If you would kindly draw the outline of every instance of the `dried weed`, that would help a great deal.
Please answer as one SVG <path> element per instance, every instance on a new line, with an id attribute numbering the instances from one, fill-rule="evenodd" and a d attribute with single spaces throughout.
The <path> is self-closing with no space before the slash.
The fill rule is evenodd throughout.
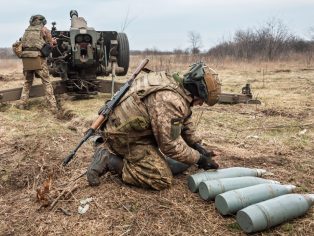
<path id="1" fill-rule="evenodd" d="M 68 167 L 61 167 L 62 160 L 77 143 L 96 116 L 99 108 L 109 96 L 99 95 L 95 99 L 83 100 L 73 100 L 62 98 L 62 104 L 65 109 L 72 110 L 75 115 L 67 120 L 56 120 L 41 104 L 43 100 L 39 99 L 32 102 L 30 110 L 21 111 L 11 107 L 0 114 L 0 204 L 0 235 L 58 235 L 223 235 L 245 235 L 235 222 L 234 217 L 222 217 L 215 209 L 213 203 L 204 201 L 197 195 L 188 190 L 186 182 L 187 175 L 197 171 L 194 166 L 186 174 L 176 177 L 171 188 L 160 192 L 128 186 L 116 176 L 109 173 L 102 177 L 102 184 L 96 188 L 89 187 L 84 176 L 78 179 L 87 169 L 93 150 L 92 144 L 88 143 L 81 148 Z M 240 92 L 241 87 L 250 80 L 253 91 L 262 101 L 262 105 L 217 105 L 213 107 L 200 107 L 194 109 L 194 118 L 198 125 L 198 132 L 207 144 L 216 151 L 217 159 L 222 167 L 241 166 L 266 169 L 272 173 L 268 178 L 278 180 L 284 183 L 295 184 L 299 193 L 313 192 L 314 186 L 313 166 L 314 142 L 313 124 L 313 86 L 314 70 L 303 70 L 305 65 L 262 62 L 249 63 L 211 60 L 213 67 L 218 70 L 223 81 L 225 91 Z M 313 207 L 305 216 L 256 235 L 310 235 L 314 232 Z M 152 66 L 156 69 L 163 67 L 170 70 L 182 69 L 199 58 L 191 58 L 183 55 L 177 58 L 153 55 Z M 82 215 L 77 213 L 80 200 L 93 197 L 88 211 Z M 138 64 L 139 57 L 132 57 L 131 70 Z M 35 200 L 40 188 L 40 195 L 49 203 Z"/>

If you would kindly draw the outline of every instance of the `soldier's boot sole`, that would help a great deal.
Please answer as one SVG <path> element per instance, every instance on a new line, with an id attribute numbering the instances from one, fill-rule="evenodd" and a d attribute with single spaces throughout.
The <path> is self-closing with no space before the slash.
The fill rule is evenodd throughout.
<path id="1" fill-rule="evenodd" d="M 120 175 L 122 174 L 123 164 L 123 159 L 119 157 L 110 153 L 109 151 L 102 147 L 98 147 L 100 148 L 96 148 L 93 159 L 87 171 L 87 179 L 90 186 L 98 186 L 100 183 L 100 176 L 101 176 L 108 171 L 112 171 Z"/>

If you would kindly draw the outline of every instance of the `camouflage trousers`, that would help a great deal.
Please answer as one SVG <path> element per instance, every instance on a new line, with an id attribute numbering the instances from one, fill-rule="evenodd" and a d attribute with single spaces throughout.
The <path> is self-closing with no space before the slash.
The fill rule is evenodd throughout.
<path id="1" fill-rule="evenodd" d="M 137 186 L 142 187 L 148 188 L 152 188 L 156 190 L 161 190 L 170 187 L 173 177 L 172 173 L 165 160 L 158 151 L 157 147 L 150 145 L 134 145 L 128 148 L 129 152 L 124 157 L 124 164 L 122 172 L 122 178 L 124 182 Z"/>
<path id="2" fill-rule="evenodd" d="M 43 61 L 42 66 L 43 67 L 41 70 L 25 71 L 24 70 L 25 80 L 23 87 L 21 97 L 22 102 L 25 104 L 28 102 L 29 97 L 34 78 L 35 75 L 41 78 L 41 79 L 45 93 L 46 99 L 49 105 L 53 110 L 57 109 L 57 104 L 56 99 L 54 95 L 53 87 L 50 81 L 48 68 L 47 63 L 46 61 Z"/>

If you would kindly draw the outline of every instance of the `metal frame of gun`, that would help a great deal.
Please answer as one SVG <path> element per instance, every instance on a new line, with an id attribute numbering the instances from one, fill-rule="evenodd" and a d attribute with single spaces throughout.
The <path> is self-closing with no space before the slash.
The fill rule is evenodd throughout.
<path id="1" fill-rule="evenodd" d="M 256 99 L 254 99 L 252 94 L 250 84 L 246 84 L 242 89 L 242 93 L 241 94 L 223 93 L 220 94 L 219 97 L 218 103 L 223 104 L 236 104 L 240 103 L 249 104 L 261 104 L 260 100 Z"/>

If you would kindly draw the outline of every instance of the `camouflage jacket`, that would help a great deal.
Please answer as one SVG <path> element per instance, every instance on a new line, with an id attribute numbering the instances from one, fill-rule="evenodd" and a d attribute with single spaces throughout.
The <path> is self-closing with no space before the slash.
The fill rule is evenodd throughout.
<path id="1" fill-rule="evenodd" d="M 145 76 L 136 80 L 117 106 L 112 113 L 106 124 L 105 131 L 105 136 L 108 142 L 115 152 L 122 155 L 126 155 L 128 151 L 124 148 L 133 145 L 143 145 L 148 144 L 157 145 L 162 153 L 167 156 L 176 160 L 189 164 L 193 164 L 197 162 L 200 154 L 189 146 L 201 141 L 195 134 L 191 120 L 192 112 L 190 106 L 192 99 L 190 93 L 183 88 L 181 84 L 177 82 L 170 76 L 164 72 L 151 72 Z"/>

